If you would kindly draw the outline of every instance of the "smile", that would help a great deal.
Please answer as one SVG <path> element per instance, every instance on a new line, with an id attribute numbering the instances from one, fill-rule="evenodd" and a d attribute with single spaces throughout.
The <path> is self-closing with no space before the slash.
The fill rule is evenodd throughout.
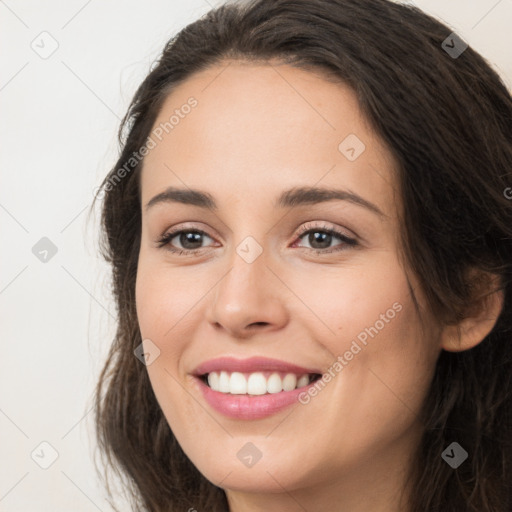
<path id="1" fill-rule="evenodd" d="M 199 364 L 193 373 L 195 380 L 204 400 L 216 411 L 227 417 L 242 420 L 254 420 L 270 416 L 279 412 L 293 404 L 299 402 L 298 397 L 312 386 L 321 378 L 322 372 L 317 368 L 308 368 L 283 361 L 261 357 L 254 357 L 247 359 L 238 359 L 230 357 L 222 357 Z"/>
<path id="2" fill-rule="evenodd" d="M 249 395 L 262 395 L 279 393 L 283 391 L 290 391 L 304 387 L 322 376 L 319 374 L 307 374 L 297 375 L 293 373 L 275 372 L 258 372 L 248 373 L 221 371 L 216 371 L 202 376 L 203 380 L 212 390 L 226 394 Z"/>

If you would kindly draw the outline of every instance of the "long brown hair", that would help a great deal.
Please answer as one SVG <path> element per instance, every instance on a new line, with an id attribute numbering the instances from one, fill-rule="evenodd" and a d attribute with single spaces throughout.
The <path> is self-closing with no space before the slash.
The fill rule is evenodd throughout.
<path id="1" fill-rule="evenodd" d="M 135 305 L 135 284 L 141 232 L 141 213 L 139 179 L 143 159 L 132 158 L 146 142 L 167 94 L 197 71 L 234 59 L 265 62 L 272 59 L 340 80 L 353 88 L 365 116 L 396 158 L 398 188 L 405 212 L 401 222 L 401 248 L 439 325 L 457 323 L 477 300 L 478 287 L 470 278 L 470 268 L 498 275 L 504 292 L 504 307 L 491 333 L 473 349 L 460 352 L 441 352 L 422 415 L 425 428 L 410 477 L 414 491 L 410 505 L 411 512 L 510 512 L 512 508 L 512 300 L 512 99 L 496 72 L 470 46 L 456 56 L 444 42 L 453 31 L 416 8 L 384 0 L 258 0 L 224 4 L 187 26 L 168 42 L 158 61 L 138 89 L 119 129 L 120 157 L 102 183 L 96 199 L 102 199 L 101 254 L 112 267 L 112 282 L 118 317 L 117 331 L 95 393 L 95 428 L 104 465 L 121 477 L 135 508 L 156 512 L 180 510 L 228 511 L 225 492 L 208 481 L 184 454 L 158 405 L 145 368 L 133 354 L 141 340 Z M 440 455 L 455 440 L 470 454 L 464 463 L 453 470 Z"/>

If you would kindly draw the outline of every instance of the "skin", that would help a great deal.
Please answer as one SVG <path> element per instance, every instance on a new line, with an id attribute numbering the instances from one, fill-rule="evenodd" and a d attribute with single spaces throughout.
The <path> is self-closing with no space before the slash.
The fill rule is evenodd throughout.
<path id="1" fill-rule="evenodd" d="M 314 73 L 284 65 L 225 62 L 194 75 L 169 94 L 154 126 L 164 122 L 192 96 L 199 102 L 146 156 L 141 177 L 142 233 L 136 285 L 136 305 L 141 334 L 159 348 L 160 354 L 147 368 L 155 394 L 171 428 L 187 456 L 206 478 L 226 491 L 231 511 L 363 511 L 386 512 L 408 510 L 399 500 L 413 452 L 420 439 L 423 424 L 416 418 L 426 394 L 440 350 L 463 350 L 479 342 L 494 325 L 490 314 L 464 324 L 464 337 L 455 342 L 453 327 L 442 330 L 426 314 L 426 305 L 415 279 L 400 261 L 398 246 L 400 200 L 396 192 L 395 163 L 391 154 L 363 118 L 353 91 L 344 85 L 332 83 Z M 307 405 L 295 404 L 270 417 L 252 421 L 227 418 L 206 404 L 191 373 L 202 362 L 224 355 L 242 358 L 263 355 L 307 367 L 327 369 L 350 348 L 357 335 L 374 324 L 396 302 L 403 307 Z M 350 190 L 380 208 L 382 216 L 352 202 L 339 200 L 284 209 L 273 207 L 275 198 L 290 187 L 313 186 Z M 147 201 L 170 186 L 208 191 L 218 204 L 218 211 L 177 203 L 159 203 L 146 210 Z M 199 253 L 187 256 L 170 253 L 167 245 L 158 249 L 156 241 L 173 227 L 205 231 Z M 326 225 L 358 240 L 358 246 L 348 246 L 335 236 L 323 245 L 297 232 L 307 223 L 321 232 Z M 337 147 L 350 134 L 356 134 L 367 148 L 352 162 Z M 237 254 L 237 246 L 250 235 L 263 251 L 251 264 Z M 240 462 L 236 453 L 251 441 L 263 455 L 250 469 Z M 408 278 L 427 320 L 423 329 L 411 296 Z M 178 235 L 171 241 L 174 248 L 183 249 Z"/>

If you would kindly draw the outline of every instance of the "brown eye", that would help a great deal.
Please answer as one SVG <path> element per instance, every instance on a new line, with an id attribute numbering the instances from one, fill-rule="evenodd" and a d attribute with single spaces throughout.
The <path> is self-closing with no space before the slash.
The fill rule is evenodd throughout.
<path id="1" fill-rule="evenodd" d="M 189 230 L 177 230 L 165 234 L 158 240 L 157 244 L 159 248 L 166 246 L 168 250 L 181 254 L 189 252 L 194 254 L 201 249 L 202 239 L 203 236 L 210 238 L 204 231 L 188 229 Z M 178 243 L 181 244 L 181 248 L 172 246 L 171 241 L 177 239 Z"/>
<path id="2" fill-rule="evenodd" d="M 353 246 L 357 245 L 357 240 L 349 237 L 343 233 L 335 229 L 326 226 L 322 227 L 313 227 L 305 226 L 303 230 L 299 233 L 298 238 L 301 239 L 307 235 L 307 241 L 310 245 L 309 249 L 313 250 L 317 253 L 329 253 L 344 250 L 348 246 Z M 331 244 L 335 238 L 343 242 L 331 249 Z"/>

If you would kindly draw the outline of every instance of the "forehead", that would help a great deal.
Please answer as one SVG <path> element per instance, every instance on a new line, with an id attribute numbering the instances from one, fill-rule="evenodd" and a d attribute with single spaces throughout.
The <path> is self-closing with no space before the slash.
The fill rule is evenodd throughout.
<path id="1" fill-rule="evenodd" d="M 333 83 L 314 73 L 286 65 L 253 64 L 228 61 L 195 74 L 177 87 L 167 97 L 155 121 L 151 134 L 155 145 L 144 158 L 141 186 L 143 204 L 168 186 L 197 188 L 210 191 L 222 204 L 222 197 L 265 195 L 274 198 L 279 190 L 295 186 L 326 186 L 349 189 L 370 197 L 388 214 L 393 203 L 393 160 L 388 150 L 374 133 L 360 111 L 355 93 L 343 83 Z"/>

